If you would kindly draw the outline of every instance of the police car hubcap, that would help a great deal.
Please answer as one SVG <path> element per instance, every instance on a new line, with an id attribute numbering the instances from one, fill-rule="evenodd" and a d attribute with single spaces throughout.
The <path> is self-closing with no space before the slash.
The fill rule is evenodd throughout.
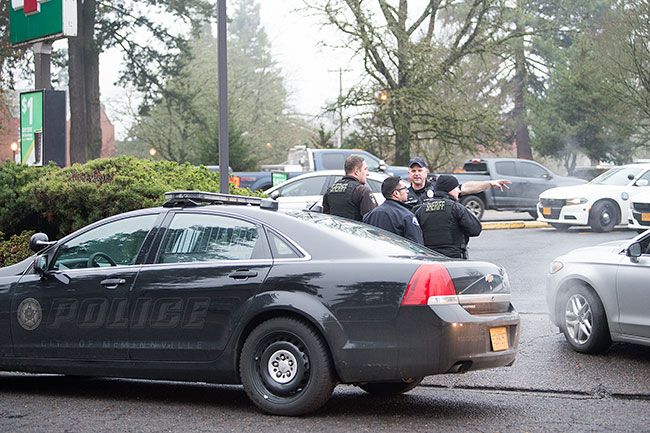
<path id="1" fill-rule="evenodd" d="M 297 361 L 294 355 L 290 352 L 286 350 L 278 350 L 271 355 L 268 362 L 267 369 L 270 377 L 277 382 L 283 384 L 290 382 L 295 377 L 297 369 Z"/>

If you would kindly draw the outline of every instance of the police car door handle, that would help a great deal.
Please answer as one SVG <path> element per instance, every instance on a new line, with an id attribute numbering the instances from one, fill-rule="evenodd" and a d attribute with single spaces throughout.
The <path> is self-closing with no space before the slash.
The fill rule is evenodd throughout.
<path id="1" fill-rule="evenodd" d="M 126 283 L 126 279 L 118 279 L 112 278 L 114 279 L 108 278 L 110 279 L 105 279 L 100 282 L 100 284 L 106 288 L 110 289 L 114 289 L 118 287 L 118 285 L 122 285 Z"/>
<path id="2" fill-rule="evenodd" d="M 248 270 L 249 269 L 242 269 L 234 271 L 230 274 L 229 275 L 230 278 L 237 279 L 245 279 L 253 277 L 255 277 L 259 274 L 257 272 Z"/>

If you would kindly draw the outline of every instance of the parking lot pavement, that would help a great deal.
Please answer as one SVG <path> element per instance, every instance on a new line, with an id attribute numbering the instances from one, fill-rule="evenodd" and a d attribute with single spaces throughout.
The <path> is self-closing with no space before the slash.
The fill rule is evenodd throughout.
<path id="1" fill-rule="evenodd" d="M 423 381 L 424 385 L 448 388 L 514 390 L 567 393 L 601 397 L 610 396 L 650 398 L 650 347 L 619 343 L 613 345 L 607 353 L 600 355 L 587 355 L 578 353 L 571 350 L 559 330 L 553 325 L 545 314 L 521 314 L 521 335 L 519 352 L 513 366 L 509 367 L 458 374 L 441 375 L 428 377 Z"/>

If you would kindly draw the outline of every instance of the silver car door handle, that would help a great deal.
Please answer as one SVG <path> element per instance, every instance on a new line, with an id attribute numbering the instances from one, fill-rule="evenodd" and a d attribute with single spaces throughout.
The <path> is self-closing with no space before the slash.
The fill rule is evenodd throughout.
<path id="1" fill-rule="evenodd" d="M 108 278 L 110 279 L 105 279 L 100 282 L 100 284 L 106 288 L 110 289 L 114 289 L 118 287 L 118 285 L 122 285 L 126 283 L 126 279 L 114 279 Z"/>

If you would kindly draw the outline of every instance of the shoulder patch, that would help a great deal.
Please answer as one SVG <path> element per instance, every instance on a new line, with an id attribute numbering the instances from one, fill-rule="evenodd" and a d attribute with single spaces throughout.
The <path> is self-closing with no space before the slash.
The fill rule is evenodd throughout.
<path id="1" fill-rule="evenodd" d="M 413 215 L 412 221 L 413 225 L 418 226 L 419 226 L 419 223 L 416 217 L 414 216 Z"/>

